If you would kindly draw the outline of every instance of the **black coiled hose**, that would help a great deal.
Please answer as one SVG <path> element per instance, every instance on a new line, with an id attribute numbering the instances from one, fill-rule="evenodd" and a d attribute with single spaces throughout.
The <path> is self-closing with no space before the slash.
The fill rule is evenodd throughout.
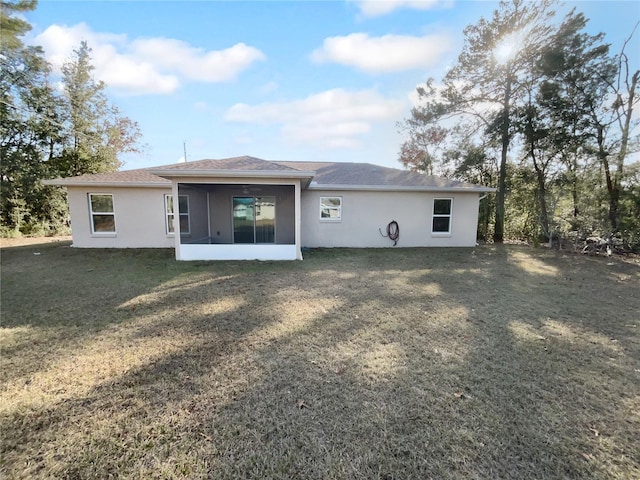
<path id="1" fill-rule="evenodd" d="M 398 223 L 394 219 L 387 225 L 386 232 L 385 236 L 379 228 L 380 233 L 383 237 L 387 237 L 394 242 L 394 246 L 396 246 L 399 238 L 399 227 Z"/>

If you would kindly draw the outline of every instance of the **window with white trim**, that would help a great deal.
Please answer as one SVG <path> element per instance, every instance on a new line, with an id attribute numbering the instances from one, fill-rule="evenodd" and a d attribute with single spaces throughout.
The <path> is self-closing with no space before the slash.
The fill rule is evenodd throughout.
<path id="1" fill-rule="evenodd" d="M 432 233 L 443 234 L 451 233 L 452 205 L 452 198 L 435 198 L 433 204 Z"/>
<path id="2" fill-rule="evenodd" d="M 178 209 L 180 228 L 180 235 L 190 234 L 189 200 L 188 195 L 178 195 Z M 174 227 L 175 207 L 172 195 L 165 195 L 166 229 L 167 234 L 174 234 L 175 232 Z"/>
<path id="3" fill-rule="evenodd" d="M 342 197 L 320 197 L 320 220 L 325 221 L 341 221 L 342 213 Z"/>
<path id="4" fill-rule="evenodd" d="M 112 194 L 106 194 L 88 193 L 88 199 L 91 222 L 91 234 L 116 234 L 114 202 Z"/>

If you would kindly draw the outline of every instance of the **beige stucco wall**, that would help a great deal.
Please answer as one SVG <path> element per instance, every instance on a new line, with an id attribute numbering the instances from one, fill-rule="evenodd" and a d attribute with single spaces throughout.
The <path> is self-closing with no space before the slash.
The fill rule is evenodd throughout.
<path id="1" fill-rule="evenodd" d="M 479 199 L 479 193 L 449 193 L 409 192 L 333 191 L 307 190 L 302 192 L 302 247 L 391 247 L 393 242 L 381 236 L 379 229 L 385 234 L 388 223 L 394 220 L 399 224 L 400 235 L 397 247 L 475 246 L 476 240 Z M 451 234 L 431 233 L 431 227 L 434 198 L 453 198 Z M 320 200 L 323 196 L 342 196 L 342 218 L 340 222 L 319 220 Z"/>
<path id="2" fill-rule="evenodd" d="M 165 227 L 165 214 L 164 195 L 172 193 L 169 187 L 160 188 L 68 187 L 68 198 L 72 224 L 73 246 L 84 248 L 147 248 L 174 247 L 174 235 L 167 235 Z M 88 197 L 89 193 L 113 194 L 116 230 L 116 234 L 92 234 Z"/>
<path id="3" fill-rule="evenodd" d="M 476 239 L 479 193 L 456 193 L 341 191 L 303 190 L 301 194 L 301 245 L 307 247 L 389 247 L 394 243 L 380 235 L 379 228 L 384 233 L 388 223 L 393 220 L 398 222 L 400 229 L 399 247 L 438 246 L 474 246 Z M 77 247 L 110 248 L 170 248 L 174 246 L 174 236 L 166 234 L 164 195 L 171 194 L 171 188 L 67 187 L 72 223 L 73 245 Z M 218 186 L 209 192 L 209 218 L 207 218 L 207 191 L 197 187 L 192 189 L 181 184 L 181 194 L 189 194 L 192 239 L 208 236 L 209 221 L 212 234 L 221 243 L 231 243 L 231 198 L 235 191 Z M 259 194 L 276 196 L 277 212 L 276 234 L 278 243 L 293 243 L 295 239 L 293 194 L 289 190 L 274 185 L 265 187 Z M 91 234 L 88 193 L 108 193 L 114 196 L 116 234 Z M 431 234 L 433 198 L 453 198 L 452 234 Z M 342 196 L 342 220 L 338 222 L 320 221 L 319 216 L 319 200 L 321 196 Z"/>

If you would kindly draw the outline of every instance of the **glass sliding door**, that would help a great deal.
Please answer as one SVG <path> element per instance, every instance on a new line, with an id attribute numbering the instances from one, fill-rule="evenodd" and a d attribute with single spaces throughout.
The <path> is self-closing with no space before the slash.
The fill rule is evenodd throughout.
<path id="1" fill-rule="evenodd" d="M 275 243 L 275 197 L 257 197 L 255 200 L 255 243 Z"/>
<path id="2" fill-rule="evenodd" d="M 275 243 L 275 197 L 233 197 L 233 221 L 234 243 Z"/>
<path id="3" fill-rule="evenodd" d="M 254 236 L 254 201 L 253 197 L 233 197 L 233 221 L 234 243 L 255 243 Z"/>

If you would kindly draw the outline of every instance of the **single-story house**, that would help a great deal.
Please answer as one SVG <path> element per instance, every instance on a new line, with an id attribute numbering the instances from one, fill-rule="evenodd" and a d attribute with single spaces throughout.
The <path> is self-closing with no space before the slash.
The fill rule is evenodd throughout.
<path id="1" fill-rule="evenodd" d="M 480 198 L 495 189 L 443 178 L 362 163 L 272 161 L 245 156 L 234 158 L 196 161 L 163 166 L 50 180 L 46 184 L 63 186 L 67 188 L 74 248 L 174 248 L 178 260 L 262 259 L 267 260 L 301 259 L 304 247 L 388 247 L 395 244 L 386 236 L 388 224 L 395 222 L 400 234 L 396 242 L 398 247 L 475 247 Z"/>

